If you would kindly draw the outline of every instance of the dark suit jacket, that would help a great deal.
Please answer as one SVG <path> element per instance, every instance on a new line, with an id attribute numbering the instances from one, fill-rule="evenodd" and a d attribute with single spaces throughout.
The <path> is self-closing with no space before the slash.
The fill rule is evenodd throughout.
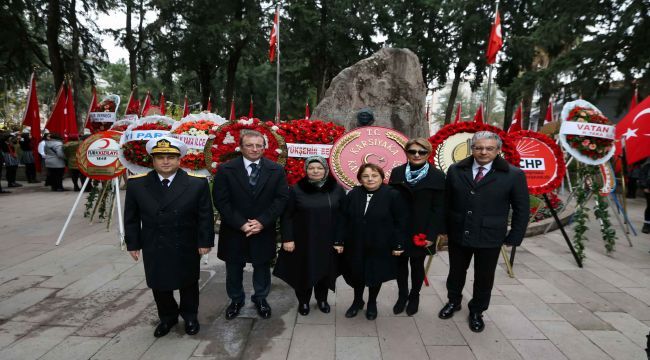
<path id="1" fill-rule="evenodd" d="M 274 162 L 264 158 L 261 159 L 260 176 L 255 189 L 250 188 L 248 174 L 244 166 L 243 157 L 239 157 L 220 165 L 214 178 L 213 201 L 221 216 L 221 222 L 218 245 L 218 258 L 227 262 L 250 262 L 254 264 L 259 264 L 267 262 L 274 258 L 276 251 L 276 221 L 283 212 L 289 197 L 289 190 L 284 169 Z M 240 229 L 250 219 L 256 219 L 265 227 L 259 234 L 247 237 Z"/>
<path id="2" fill-rule="evenodd" d="M 473 180 L 472 167 L 474 158 L 470 156 L 450 167 L 447 173 L 446 187 L 447 227 L 449 241 L 464 246 L 480 248 L 490 248 L 499 247 L 503 244 L 514 245 L 520 245 L 524 237 L 528 222 L 529 210 L 529 197 L 525 175 L 522 170 L 511 165 L 505 160 L 499 156 L 494 161 L 491 169 L 477 185 Z M 507 233 L 508 213 L 512 207 L 511 230 Z"/>
<path id="3" fill-rule="evenodd" d="M 155 170 L 145 175 L 129 179 L 126 195 L 124 215 L 125 225 L 125 242 L 129 251 L 142 250 L 147 284 L 151 289 L 164 290 L 178 289 L 199 280 L 200 260 L 198 248 L 214 247 L 214 218 L 208 182 L 205 178 L 191 176 L 179 169 L 168 189 L 164 189 Z"/>

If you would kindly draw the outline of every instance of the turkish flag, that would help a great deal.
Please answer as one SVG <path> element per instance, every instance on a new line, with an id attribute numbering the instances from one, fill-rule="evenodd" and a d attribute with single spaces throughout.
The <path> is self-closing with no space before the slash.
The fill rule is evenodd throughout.
<path id="1" fill-rule="evenodd" d="M 96 89 L 93 85 L 92 90 L 92 96 L 89 107 L 86 117 L 83 127 L 86 128 L 88 127 L 90 119 L 90 113 L 94 111 L 97 107 L 98 105 L 97 100 Z"/>
<path id="2" fill-rule="evenodd" d="M 276 48 L 278 45 L 279 22 L 279 9 L 280 8 L 276 7 L 275 17 L 274 18 L 273 25 L 270 36 L 269 47 L 269 56 L 270 62 L 274 62 L 276 52 Z"/>
<path id="3" fill-rule="evenodd" d="M 306 102 L 305 113 L 305 119 L 309 120 L 310 116 L 310 110 L 308 102 Z"/>
<path id="4" fill-rule="evenodd" d="M 454 123 L 460 122 L 461 120 L 461 103 L 459 102 L 457 106 L 457 111 L 455 116 Z"/>
<path id="5" fill-rule="evenodd" d="M 139 111 L 140 107 L 140 103 L 139 100 L 135 99 L 133 95 L 134 95 L 134 90 L 132 90 L 127 105 L 125 112 L 125 115 L 137 115 Z"/>
<path id="6" fill-rule="evenodd" d="M 38 150 L 38 145 L 41 140 L 40 117 L 38 101 L 37 96 L 35 74 L 32 73 L 29 92 L 28 91 L 27 106 L 24 115 L 22 125 L 31 127 L 31 142 L 34 159 L 39 159 Z M 41 170 L 41 161 L 34 161 L 38 172 Z"/>
<path id="7" fill-rule="evenodd" d="M 160 111 L 161 115 L 165 115 L 166 113 L 165 101 L 165 97 L 163 92 L 162 91 L 159 99 L 159 103 Z"/>
<path id="8" fill-rule="evenodd" d="M 148 91 L 146 96 L 144 102 L 141 113 L 141 117 L 146 116 L 147 110 L 148 112 L 151 107 L 151 104 L 150 91 Z"/>
<path id="9" fill-rule="evenodd" d="M 641 102 L 622 119 L 616 126 L 616 136 L 617 142 L 625 138 L 626 155 L 627 163 L 632 164 L 645 158 L 650 156 L 650 97 L 646 97 L 646 99 Z M 616 149 L 617 154 L 621 154 L 621 145 L 619 144 Z"/>
<path id="10" fill-rule="evenodd" d="M 523 113 L 522 104 L 520 103 L 514 114 L 510 127 L 509 127 L 507 132 L 509 133 L 522 130 L 521 125 L 523 117 Z"/>
<path id="11" fill-rule="evenodd" d="M 254 108 L 253 99 L 251 95 L 250 101 L 248 117 L 251 118 L 255 117 L 254 116 Z"/>
<path id="12" fill-rule="evenodd" d="M 183 113 L 183 117 L 185 117 L 189 115 L 190 114 L 190 110 L 189 108 L 187 95 L 186 94 L 184 100 Z"/>
<path id="13" fill-rule="evenodd" d="M 63 136 L 65 128 L 65 113 L 67 93 L 62 83 L 58 92 L 53 110 L 48 119 L 45 126 L 51 133 L 55 133 L 59 135 L 59 136 Z"/>
<path id="14" fill-rule="evenodd" d="M 212 109 L 211 96 L 210 94 L 208 101 L 206 110 L 210 113 Z"/>
<path id="15" fill-rule="evenodd" d="M 629 111 L 631 111 L 635 108 L 638 103 L 638 89 L 635 88 L 634 93 L 633 91 L 633 96 L 630 102 Z"/>
<path id="16" fill-rule="evenodd" d="M 235 120 L 235 108 L 234 97 L 231 101 L 231 105 L 230 110 L 229 120 Z"/>
<path id="17" fill-rule="evenodd" d="M 553 121 L 553 102 L 554 101 L 550 100 L 549 101 L 545 117 L 544 125 Z"/>
<path id="18" fill-rule="evenodd" d="M 501 22 L 498 10 L 495 15 L 495 19 L 491 29 L 490 36 L 488 42 L 488 46 L 486 54 L 487 64 L 490 65 L 496 62 L 496 55 L 500 50 L 503 44 L 503 41 L 501 27 Z"/>
<path id="19" fill-rule="evenodd" d="M 478 123 L 482 123 L 484 122 L 483 113 L 483 104 L 481 103 L 478 108 L 475 114 L 474 118 L 474 122 Z"/>
<path id="20" fill-rule="evenodd" d="M 78 128 L 76 117 L 76 113 L 74 103 L 73 93 L 72 86 L 68 84 L 67 89 L 65 113 L 65 122 L 63 135 L 66 142 L 69 136 L 74 135 L 79 135 Z"/>

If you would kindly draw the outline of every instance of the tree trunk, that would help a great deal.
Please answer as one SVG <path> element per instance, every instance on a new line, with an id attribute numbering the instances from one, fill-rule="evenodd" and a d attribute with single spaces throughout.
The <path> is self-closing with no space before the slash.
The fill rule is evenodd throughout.
<path id="1" fill-rule="evenodd" d="M 513 94 L 507 92 L 506 95 L 503 124 L 503 129 L 507 131 L 507 130 L 510 126 L 512 122 L 513 109 L 515 104 L 516 98 Z"/>
<path id="2" fill-rule="evenodd" d="M 322 0 L 321 2 L 319 31 L 320 41 L 318 48 L 319 55 L 316 64 L 316 68 L 318 72 L 317 79 L 320 83 L 320 86 L 317 86 L 317 104 L 322 98 L 327 88 L 327 64 L 328 60 L 327 49 L 327 33 L 328 9 L 326 0 Z"/>
<path id="3" fill-rule="evenodd" d="M 126 24 L 125 47 L 128 52 L 129 56 L 129 75 L 131 88 L 136 99 L 138 98 L 137 83 L 137 54 L 135 50 L 135 44 L 132 27 L 133 0 L 126 0 Z"/>
<path id="4" fill-rule="evenodd" d="M 47 26 L 46 35 L 46 40 L 48 49 L 48 53 L 54 80 L 54 88 L 58 90 L 64 80 L 65 69 L 58 40 L 61 24 L 61 17 L 60 0 L 48 0 L 47 20 L 46 25 Z"/>
<path id="5" fill-rule="evenodd" d="M 76 13 L 76 0 L 71 0 L 69 9 L 68 10 L 68 21 L 71 27 L 72 33 L 72 78 L 73 96 L 75 108 L 74 110 L 76 115 L 78 129 L 81 122 L 83 127 L 83 120 L 79 116 L 79 92 L 82 84 L 81 79 L 81 67 L 79 47 L 80 47 L 80 37 Z"/>
<path id="6" fill-rule="evenodd" d="M 199 65 L 199 69 L 198 73 L 200 85 L 201 93 L 201 103 L 202 109 L 207 109 L 207 105 L 210 95 L 212 91 L 211 84 L 212 77 L 213 73 L 211 69 L 215 67 L 205 61 L 201 61 Z"/>
<path id="7" fill-rule="evenodd" d="M 454 78 L 451 89 L 445 114 L 444 126 L 450 123 L 457 95 L 462 73 L 464 71 L 464 67 L 459 64 L 454 68 Z"/>
<path id="8" fill-rule="evenodd" d="M 226 71 L 226 79 L 225 94 L 227 103 L 226 104 L 227 108 L 229 109 L 230 104 L 234 97 L 235 84 L 236 80 L 236 73 L 239 61 L 241 57 L 243 49 L 248 44 L 249 35 L 247 34 L 242 39 L 234 42 L 228 59 Z M 235 17 L 238 21 L 242 21 L 244 13 L 244 4 L 240 4 L 240 7 L 236 10 Z"/>
<path id="9" fill-rule="evenodd" d="M 539 102 L 539 110 L 540 108 L 537 129 L 540 129 L 544 124 L 545 119 L 549 102 L 551 96 L 550 92 L 542 92 Z"/>
<path id="10" fill-rule="evenodd" d="M 522 101 L 523 105 L 523 117 L 521 127 L 522 125 L 522 130 L 529 130 L 530 128 L 530 116 L 532 108 L 533 89 L 525 92 L 524 97 Z"/>

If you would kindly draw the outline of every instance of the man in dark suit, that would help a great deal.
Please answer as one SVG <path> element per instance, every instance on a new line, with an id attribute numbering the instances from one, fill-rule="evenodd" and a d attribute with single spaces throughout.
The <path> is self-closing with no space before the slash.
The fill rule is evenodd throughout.
<path id="1" fill-rule="evenodd" d="M 226 319 L 232 319 L 239 315 L 241 308 L 244 304 L 245 295 L 242 283 L 243 279 L 243 268 L 247 262 L 252 263 L 254 269 L 253 276 L 254 293 L 251 298 L 261 318 L 270 318 L 271 308 L 266 300 L 271 284 L 270 263 L 276 253 L 276 237 L 275 226 L 277 218 L 282 214 L 289 197 L 289 192 L 284 169 L 279 165 L 263 157 L 266 143 L 262 133 L 248 130 L 241 133 L 240 148 L 243 155 L 220 165 L 215 176 L 213 197 L 214 203 L 221 216 L 221 222 L 218 245 L 218 258 L 226 262 L 226 289 L 231 302 L 226 311 Z"/>
<path id="2" fill-rule="evenodd" d="M 498 155 L 501 149 L 502 142 L 498 135 L 491 132 L 483 131 L 475 133 L 471 141 L 472 156 L 453 165 L 449 168 L 446 179 L 447 230 L 449 242 L 449 257 L 450 269 L 446 284 L 449 302 L 440 310 L 439 317 L 443 319 L 451 318 L 461 307 L 462 292 L 465 282 L 467 268 L 474 256 L 474 274 L 473 297 L 469 302 L 469 328 L 475 332 L 480 332 L 485 328 L 481 313 L 488 309 L 497 261 L 503 244 L 517 246 L 521 244 L 527 227 L 529 210 L 529 198 L 525 175 L 521 169 L 511 165 Z M 509 209 L 512 209 L 511 230 L 507 231 Z"/>
<path id="3" fill-rule="evenodd" d="M 204 177 L 192 176 L 180 169 L 180 158 L 185 155 L 187 149 L 184 143 L 171 137 L 163 137 L 147 141 L 146 148 L 153 159 L 154 170 L 148 173 L 133 176 L 129 179 L 125 203 L 125 241 L 130 255 L 137 261 L 142 250 L 147 284 L 152 290 L 157 307 L 160 321 L 154 332 L 155 337 L 165 336 L 177 322 L 179 314 L 185 321 L 185 332 L 190 335 L 195 335 L 201 329 L 197 319 L 199 300 L 199 289 L 198 285 L 201 255 L 207 254 L 214 245 L 214 216 L 208 181 Z M 174 298 L 173 292 L 177 288 L 180 292 L 180 306 Z"/>

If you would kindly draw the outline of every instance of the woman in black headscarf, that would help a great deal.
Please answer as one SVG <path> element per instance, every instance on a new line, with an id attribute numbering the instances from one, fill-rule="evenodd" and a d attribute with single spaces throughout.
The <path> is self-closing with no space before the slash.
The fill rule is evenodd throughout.
<path id="1" fill-rule="evenodd" d="M 435 253 L 435 242 L 438 237 L 445 233 L 444 208 L 445 174 L 428 163 L 428 158 L 432 151 L 432 147 L 426 138 L 416 138 L 408 141 L 405 145 L 408 162 L 392 170 L 390 184 L 400 191 L 409 208 L 408 239 L 405 245 L 405 252 L 398 260 L 398 270 L 397 281 L 399 292 L 397 301 L 393 308 L 395 314 L 402 313 L 406 307 L 406 313 L 410 316 L 418 312 L 419 304 L 419 296 L 425 275 L 424 268 L 424 262 L 426 255 Z M 424 235 L 425 241 L 424 246 L 417 246 L 412 239 L 419 234 Z M 411 292 L 408 287 L 409 263 L 411 270 Z"/>
<path id="2" fill-rule="evenodd" d="M 330 175 L 326 159 L 318 156 L 306 158 L 305 165 L 306 176 L 291 188 L 289 201 L 281 220 L 282 249 L 273 273 L 294 288 L 299 303 L 298 312 L 302 315 L 307 315 L 310 310 L 309 303 L 313 290 L 319 309 L 325 313 L 331 312 L 327 300 L 328 288 L 333 290 L 336 277 L 336 252 L 333 247 L 340 215 L 340 205 L 346 193 Z"/>

